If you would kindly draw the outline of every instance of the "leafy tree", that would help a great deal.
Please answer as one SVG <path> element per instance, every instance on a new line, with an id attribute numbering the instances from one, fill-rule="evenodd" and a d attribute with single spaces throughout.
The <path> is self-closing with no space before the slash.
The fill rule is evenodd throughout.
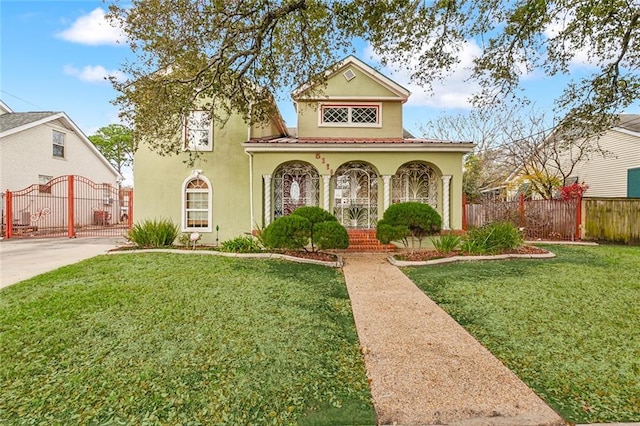
<path id="1" fill-rule="evenodd" d="M 132 129 L 120 124 L 111 124 L 107 126 L 100 128 L 95 135 L 89 136 L 89 139 L 113 166 L 120 173 L 122 173 L 123 168 L 132 166 L 133 162 L 133 158 L 136 147 L 134 141 Z"/>
<path id="2" fill-rule="evenodd" d="M 482 46 L 482 52 L 474 61 L 473 76 L 483 88 L 473 99 L 478 104 L 494 104 L 517 97 L 521 77 L 534 72 L 550 76 L 560 74 L 571 75 L 571 65 L 582 56 L 587 57 L 595 72 L 571 83 L 557 100 L 557 114 L 566 117 L 562 125 L 581 123 L 587 133 L 594 134 L 609 127 L 615 119 L 613 113 L 622 110 L 640 98 L 640 6 L 636 1 L 622 0 L 598 1 L 594 0 L 530 1 L 504 2 L 476 0 L 446 0 L 438 1 L 398 0 L 379 1 L 365 0 L 248 0 L 238 1 L 216 0 L 135 0 L 119 3 L 110 6 L 109 17 L 123 28 L 137 60 L 123 67 L 130 81 L 113 83 L 122 94 L 116 101 L 122 108 L 123 116 L 138 131 L 150 140 L 152 148 L 164 154 L 178 151 L 180 127 L 185 114 L 196 109 L 206 108 L 214 114 L 213 99 L 225 99 L 222 110 L 239 112 L 252 122 L 264 121 L 273 107 L 273 101 L 263 88 L 279 91 L 308 82 L 319 83 L 326 77 L 323 71 L 353 49 L 352 40 L 360 37 L 381 55 L 383 63 L 415 64 L 410 70 L 415 81 L 427 87 L 450 72 L 460 60 L 459 55 L 465 43 L 472 41 Z M 203 99 L 211 100 L 203 106 L 195 107 Z"/>

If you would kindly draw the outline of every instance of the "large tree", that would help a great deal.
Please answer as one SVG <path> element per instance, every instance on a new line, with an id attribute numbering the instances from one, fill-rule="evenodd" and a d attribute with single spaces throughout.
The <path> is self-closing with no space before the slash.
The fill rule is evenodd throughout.
<path id="1" fill-rule="evenodd" d="M 234 0 L 128 0 L 121 5 L 116 1 L 110 8 L 110 17 L 124 28 L 137 60 L 124 66 L 130 81 L 114 84 L 122 93 L 118 100 L 126 119 L 163 154 L 179 150 L 179 129 L 186 114 L 196 108 L 196 100 L 210 99 L 203 107 L 213 111 L 213 99 L 224 99 L 223 110 L 239 112 L 253 122 L 264 120 L 274 105 L 264 88 L 274 91 L 293 88 L 306 82 L 321 82 L 325 76 L 321 72 L 352 49 L 350 41 L 359 38 L 370 44 L 381 56 L 384 63 L 417 64 L 411 71 L 415 81 L 427 87 L 448 74 L 459 61 L 459 54 L 466 41 L 473 40 L 481 46 L 482 53 L 474 62 L 473 77 L 481 83 L 482 91 L 473 99 L 477 104 L 496 103 L 518 96 L 521 76 L 535 72 L 549 75 L 570 74 L 570 67 L 577 55 L 586 55 L 594 67 L 593 74 L 571 82 L 557 99 L 557 113 L 565 117 L 562 124 L 591 123 L 590 134 L 611 126 L 614 115 L 640 98 L 640 7 L 635 0 L 518 0 L 511 2 L 479 0 Z"/>
<path id="2" fill-rule="evenodd" d="M 133 165 L 133 158 L 136 148 L 133 137 L 133 133 L 131 129 L 121 124 L 112 124 L 101 128 L 93 135 L 89 136 L 90 140 L 121 175 L 124 167 L 129 167 Z"/>

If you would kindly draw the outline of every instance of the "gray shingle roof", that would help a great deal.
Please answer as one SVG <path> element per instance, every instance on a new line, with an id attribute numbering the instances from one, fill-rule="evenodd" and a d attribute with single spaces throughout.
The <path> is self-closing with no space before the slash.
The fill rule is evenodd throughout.
<path id="1" fill-rule="evenodd" d="M 44 119 L 53 115 L 58 114 L 57 112 L 24 112 L 20 113 L 8 113 L 0 115 L 0 132 L 4 132 L 16 128 Z"/>
<path id="2" fill-rule="evenodd" d="M 620 120 L 616 127 L 624 128 L 628 130 L 636 132 L 640 132 L 640 114 L 620 114 L 619 116 Z"/>

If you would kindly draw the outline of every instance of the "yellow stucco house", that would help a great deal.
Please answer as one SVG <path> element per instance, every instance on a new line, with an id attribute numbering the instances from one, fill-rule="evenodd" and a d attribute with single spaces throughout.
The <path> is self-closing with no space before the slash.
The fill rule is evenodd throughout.
<path id="1" fill-rule="evenodd" d="M 411 95 L 407 90 L 353 56 L 349 56 L 328 72 L 326 85 L 319 90 L 313 87 L 301 87 L 292 94 L 297 113 L 297 130 L 289 131 L 277 113 L 267 125 L 249 126 L 239 117 L 232 116 L 222 123 L 203 122 L 204 113 L 195 112 L 185 125 L 184 138 L 185 150 L 196 149 L 202 152 L 194 167 L 188 168 L 183 161 L 188 153 L 162 157 L 142 145 L 135 156 L 134 181 L 136 193 L 134 209 L 136 219 L 172 218 L 183 232 L 201 232 L 203 244 L 220 242 L 268 225 L 276 218 L 289 213 L 299 206 L 319 206 L 332 213 L 349 229 L 373 229 L 389 204 L 405 201 L 416 201 L 429 204 L 442 215 L 444 229 L 462 229 L 462 193 L 463 155 L 474 148 L 471 143 L 412 138 L 403 129 L 403 105 Z"/>

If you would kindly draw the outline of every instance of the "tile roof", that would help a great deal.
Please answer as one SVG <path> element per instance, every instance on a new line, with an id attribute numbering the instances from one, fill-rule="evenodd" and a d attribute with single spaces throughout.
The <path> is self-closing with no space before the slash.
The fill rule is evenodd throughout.
<path id="1" fill-rule="evenodd" d="M 0 115 L 0 132 L 3 132 L 29 124 L 46 118 L 59 113 L 55 112 L 23 112 L 21 113 L 6 113 Z"/>
<path id="2" fill-rule="evenodd" d="M 369 145 L 390 144 L 469 144 L 472 142 L 458 141 L 450 141 L 430 139 L 414 138 L 303 138 L 287 137 L 277 136 L 279 137 L 254 138 L 244 143 L 273 144 L 322 144 L 326 145 L 357 144 Z"/>

